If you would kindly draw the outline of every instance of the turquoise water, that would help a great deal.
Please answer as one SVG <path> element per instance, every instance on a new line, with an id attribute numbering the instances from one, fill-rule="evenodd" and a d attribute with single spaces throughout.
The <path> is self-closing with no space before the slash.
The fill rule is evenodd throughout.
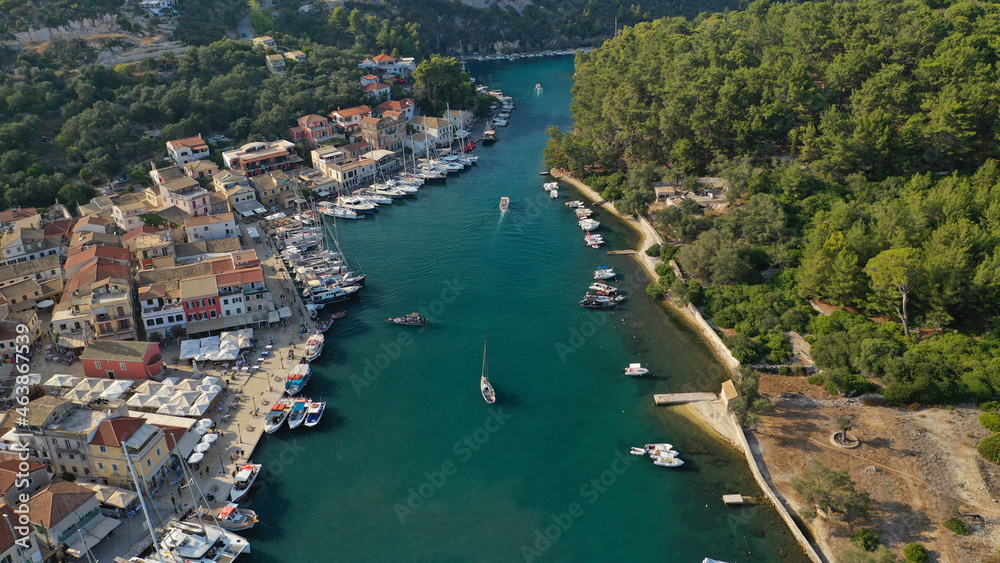
<path id="1" fill-rule="evenodd" d="M 603 250 L 632 246 L 636 234 L 597 211 L 608 244 L 601 251 L 585 247 L 574 216 L 562 203 L 577 196 L 565 188 L 559 201 L 549 200 L 540 185 L 546 125 L 568 128 L 572 61 L 569 57 L 509 63 L 481 63 L 470 69 L 480 80 L 515 97 L 518 107 L 498 144 L 481 148 L 478 166 L 443 185 L 424 187 L 417 198 L 399 201 L 371 219 L 341 225 L 342 241 L 349 241 L 368 273 L 368 286 L 360 300 L 345 307 L 350 313 L 333 327 L 305 394 L 330 402 L 319 427 L 267 436 L 253 458 L 265 464 L 264 482 L 246 502 L 264 521 L 247 534 L 253 545 L 252 561 L 701 561 L 705 555 L 729 561 L 805 561 L 775 512 L 767 507 L 727 509 L 719 498 L 726 492 L 760 495 L 741 455 L 678 415 L 652 405 L 653 392 L 717 389 L 725 374 L 698 338 L 645 296 L 643 272 L 631 256 L 608 257 Z M 584 310 L 577 305 L 600 264 L 614 265 L 631 300 L 613 313 Z M 670 470 L 628 454 L 629 446 L 662 441 L 674 443 L 687 465 Z M 489 329 L 489 371 L 499 399 L 495 406 L 485 405 L 478 388 L 485 330 Z M 387 324 L 384 318 L 419 311 L 431 321 L 424 330 Z M 656 377 L 640 380 L 621 375 L 621 369 L 640 360 Z M 497 209 L 501 195 L 512 199 L 506 216 Z"/>

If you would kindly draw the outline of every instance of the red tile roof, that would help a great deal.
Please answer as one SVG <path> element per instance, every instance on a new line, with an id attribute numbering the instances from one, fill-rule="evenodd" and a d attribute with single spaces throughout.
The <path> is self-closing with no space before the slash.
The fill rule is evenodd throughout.
<path id="1" fill-rule="evenodd" d="M 146 423 L 145 419 L 141 418 L 127 417 L 116 417 L 114 418 L 107 418 L 100 423 L 93 438 L 88 442 L 92 445 L 118 448 Z"/>
<path id="2" fill-rule="evenodd" d="M 151 226 L 143 225 L 135 228 L 122 235 L 121 240 L 123 243 L 133 239 L 142 234 L 154 234 L 168 230 Z"/>
<path id="3" fill-rule="evenodd" d="M 0 527 L 0 553 L 4 553 L 14 546 L 16 540 L 10 526 L 4 525 Z M 13 523 L 18 521 L 17 517 L 12 508 L 6 505 L 0 505 L 0 515 L 6 515 L 6 518 Z M 16 538 L 24 537 L 25 534 L 18 533 Z"/>
<path id="4" fill-rule="evenodd" d="M 339 109 L 330 113 L 330 117 L 338 116 L 342 118 L 346 118 L 371 112 L 371 108 L 366 105 L 363 105 L 341 110 Z"/>
<path id="5" fill-rule="evenodd" d="M 50 529 L 55 525 L 72 515 L 73 511 L 77 509 L 96 495 L 95 492 L 70 482 L 64 481 L 58 481 L 52 483 L 32 497 L 28 502 L 30 521 L 40 524 L 44 527 Z M 7 526 L 0 526 L 1 529 Z"/>
<path id="6" fill-rule="evenodd" d="M 103 262 L 100 258 L 94 263 L 89 265 L 82 270 L 76 275 L 71 278 L 64 289 L 64 294 L 69 294 L 86 285 L 112 278 L 131 280 L 131 272 L 129 266 Z"/>
<path id="7" fill-rule="evenodd" d="M 0 222 L 6 223 L 30 217 L 38 214 L 36 208 L 30 207 L 28 208 L 13 209 L 4 211 L 0 211 Z"/>
<path id="8" fill-rule="evenodd" d="M 383 53 L 372 58 L 376 61 L 379 62 L 394 62 L 395 60 L 394 58 L 388 55 Z"/>
<path id="9" fill-rule="evenodd" d="M 44 224 L 42 228 L 45 237 L 56 236 L 69 236 L 73 223 L 73 219 L 60 219 Z"/>
<path id="10" fill-rule="evenodd" d="M 243 285 L 252 283 L 263 282 L 264 278 L 263 271 L 260 266 L 246 268 L 216 275 L 217 287 L 228 287 L 236 285 Z"/>
<path id="11" fill-rule="evenodd" d="M 67 259 L 64 267 L 68 269 L 94 259 L 106 259 L 103 263 L 110 264 L 116 261 L 121 261 L 128 263 L 130 256 L 130 251 L 124 248 L 103 246 L 93 246 L 78 253 Z"/>
<path id="12" fill-rule="evenodd" d="M 20 460 L 12 459 L 0 463 L 0 494 L 6 493 L 14 484 L 18 477 Z M 42 464 L 31 462 L 26 462 L 28 466 L 27 472 L 30 473 L 46 467 Z"/>
<path id="13" fill-rule="evenodd" d="M 207 148 L 207 142 L 199 136 L 191 137 L 168 141 L 168 144 L 172 146 L 172 148 L 188 147 L 193 148 Z"/>
<path id="14" fill-rule="evenodd" d="M 168 450 L 172 451 L 183 436 L 187 431 L 185 428 L 158 424 L 153 424 L 162 429 L 164 433 Z"/>
<path id="15" fill-rule="evenodd" d="M 385 89 L 391 88 L 385 84 L 376 82 L 376 83 L 369 84 L 363 87 L 362 90 L 363 92 L 368 93 Z"/>

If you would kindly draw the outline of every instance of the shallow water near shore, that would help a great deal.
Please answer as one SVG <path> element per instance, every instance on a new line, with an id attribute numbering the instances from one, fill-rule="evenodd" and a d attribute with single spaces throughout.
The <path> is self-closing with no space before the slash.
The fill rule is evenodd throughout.
<path id="1" fill-rule="evenodd" d="M 562 203 L 580 196 L 567 187 L 555 202 L 541 189 L 546 125 L 569 129 L 573 60 L 568 57 L 511 62 L 470 63 L 478 80 L 515 97 L 517 107 L 498 144 L 478 149 L 479 165 L 441 184 L 422 188 L 419 195 L 383 208 L 376 217 L 339 225 L 344 251 L 357 253 L 369 278 L 361 300 L 324 311 L 347 309 L 347 317 L 335 322 L 304 395 L 328 401 L 327 412 L 317 428 L 284 429 L 264 439 L 252 459 L 264 463 L 263 480 L 243 504 L 258 512 L 262 523 L 244 535 L 253 543 L 252 561 L 652 561 L 700 562 L 706 556 L 733 562 L 806 561 L 775 511 L 767 506 L 725 508 L 720 496 L 727 493 L 761 496 L 740 453 L 681 416 L 653 406 L 652 393 L 718 389 L 726 374 L 697 336 L 645 295 L 645 272 L 631 256 L 607 256 L 605 250 L 632 247 L 637 235 L 627 226 L 596 210 L 607 245 L 599 250 L 585 247 L 573 213 Z M 596 266 L 612 264 L 621 275 L 614 284 L 630 296 L 620 309 L 606 313 L 578 307 Z M 687 464 L 678 469 L 655 467 L 647 458 L 628 455 L 629 447 L 650 442 L 672 442 Z M 487 406 L 478 389 L 485 331 L 489 329 L 489 372 L 499 400 Z M 425 329 L 395 326 L 384 319 L 418 310 L 431 320 Z M 655 377 L 638 379 L 621 375 L 629 362 L 642 362 Z M 502 195 L 512 199 L 508 214 L 497 209 Z"/>

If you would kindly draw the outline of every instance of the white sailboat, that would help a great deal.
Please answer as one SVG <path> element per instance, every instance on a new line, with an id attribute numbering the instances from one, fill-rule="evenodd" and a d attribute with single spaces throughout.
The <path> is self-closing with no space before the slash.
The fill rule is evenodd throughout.
<path id="1" fill-rule="evenodd" d="M 483 365 L 481 379 L 481 391 L 484 398 L 487 403 L 491 404 L 495 403 L 496 398 L 494 390 L 488 378 L 487 355 L 487 351 L 488 331 L 487 335 L 484 339 L 484 350 Z"/>

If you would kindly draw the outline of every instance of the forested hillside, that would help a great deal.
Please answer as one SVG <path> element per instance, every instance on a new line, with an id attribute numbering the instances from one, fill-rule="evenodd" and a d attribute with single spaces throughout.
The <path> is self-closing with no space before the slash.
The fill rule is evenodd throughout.
<path id="1" fill-rule="evenodd" d="M 1000 8 L 979 2 L 863 1 L 792 4 L 756 2 L 742 12 L 639 24 L 577 61 L 573 131 L 551 132 L 547 161 L 585 177 L 628 212 L 642 212 L 652 197 L 651 180 L 687 178 L 686 187 L 697 188 L 692 177 L 709 172 L 728 179 L 730 210 L 722 216 L 708 216 L 691 200 L 666 208 L 655 217 L 668 242 L 661 249 L 697 281 L 686 284 L 667 274 L 651 292 L 694 301 L 721 327 L 735 329 L 727 344 L 742 361 L 784 362 L 792 350 L 783 333 L 790 329 L 814 335 L 816 359 L 830 388 L 865 392 L 880 384 L 892 400 L 936 402 L 995 396 L 1000 388 L 997 303 L 1000 287 L 1000 171 L 997 166 L 1000 113 L 996 42 Z M 817 317 L 805 300 L 813 299 L 860 313 Z"/>

